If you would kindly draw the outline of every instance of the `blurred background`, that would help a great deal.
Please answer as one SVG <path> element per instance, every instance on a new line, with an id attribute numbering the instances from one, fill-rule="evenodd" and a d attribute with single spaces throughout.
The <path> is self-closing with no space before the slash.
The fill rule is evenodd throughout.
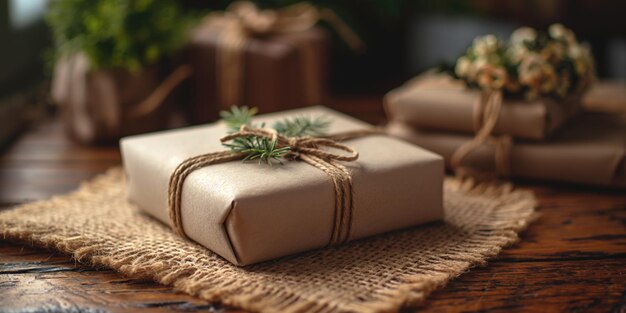
<path id="1" fill-rule="evenodd" d="M 381 96 L 387 91 L 414 76 L 439 64 L 454 62 L 476 36 L 491 33 L 506 37 L 516 28 L 524 25 L 543 29 L 555 22 L 561 23 L 573 30 L 581 41 L 590 42 L 595 59 L 599 78 L 626 80 L 626 19 L 622 16 L 626 9 L 626 2 L 603 0 L 479 0 L 469 1 L 349 0 L 336 1 L 320 0 L 311 2 L 317 6 L 332 9 L 362 40 L 367 48 L 362 52 L 354 52 L 328 24 L 320 23 L 329 36 L 325 80 L 329 98 L 356 95 Z M 152 63 L 166 63 L 158 69 L 165 77 L 190 56 L 184 52 L 189 42 L 188 32 L 199 25 L 207 14 L 227 8 L 231 1 L 181 0 L 177 1 L 121 0 L 62 0 L 58 1 L 36 0 L 2 0 L 0 6 L 0 140 L 6 142 L 32 121 L 56 114 L 57 105 L 50 95 L 51 81 L 59 60 L 78 51 L 86 53 L 93 69 L 120 68 L 133 72 L 150 67 Z M 254 1 L 262 8 L 280 8 L 299 2 L 288 0 Z M 176 99 L 179 106 L 185 106 L 188 99 L 183 96 Z M 110 139 L 128 134 L 123 132 L 106 137 Z M 77 86 L 67 83 L 70 90 L 76 90 Z M 182 94 L 195 94 L 183 88 Z M 97 141 L 96 137 L 82 141 Z M 143 131 L 134 129 L 130 133 Z"/>

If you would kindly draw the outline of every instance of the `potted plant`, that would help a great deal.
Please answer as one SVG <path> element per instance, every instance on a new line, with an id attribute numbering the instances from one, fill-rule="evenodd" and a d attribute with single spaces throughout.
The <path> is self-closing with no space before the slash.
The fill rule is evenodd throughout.
<path id="1" fill-rule="evenodd" d="M 50 5 L 47 21 L 51 28 L 55 44 L 55 62 L 51 94 L 53 100 L 60 106 L 64 122 L 71 136 L 82 142 L 90 143 L 116 140 L 123 136 L 162 129 L 166 126 L 169 114 L 166 103 L 169 95 L 191 72 L 190 68 L 183 66 L 169 71 L 165 60 L 184 45 L 190 19 L 185 17 L 174 0 L 139 0 L 135 1 L 113 0 L 54 0 Z"/>

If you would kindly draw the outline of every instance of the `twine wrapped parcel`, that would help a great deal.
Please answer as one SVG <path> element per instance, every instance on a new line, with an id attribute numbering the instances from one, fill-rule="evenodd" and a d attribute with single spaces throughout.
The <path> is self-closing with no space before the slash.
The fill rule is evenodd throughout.
<path id="1" fill-rule="evenodd" d="M 544 97 L 529 102 L 521 98 L 503 96 L 501 91 L 479 91 L 467 88 L 463 82 L 448 75 L 428 72 L 410 80 L 402 86 L 391 91 L 385 97 L 385 108 L 390 121 L 389 129 L 397 129 L 391 135 L 400 137 L 444 156 L 450 170 L 456 168 L 461 175 L 484 179 L 491 179 L 497 177 L 517 177 L 527 171 L 524 160 L 546 157 L 527 154 L 523 156 L 515 152 L 523 146 L 549 147 L 562 140 L 562 135 L 581 115 L 579 94 L 573 94 L 562 100 Z M 433 140 L 431 144 L 403 135 L 401 128 L 420 134 L 424 137 L 441 137 L 439 141 Z M 450 151 L 442 149 L 447 138 L 465 138 Z M 580 142 L 586 131 L 581 131 L 577 138 L 571 137 L 572 142 Z M 561 174 L 555 173 L 554 178 L 565 177 L 565 173 Z M 478 158 L 485 162 L 479 166 L 475 163 Z M 560 155 L 570 160 L 569 152 Z M 455 151 L 455 165 L 451 162 Z M 488 154 L 480 150 L 489 150 Z M 605 143 L 605 139 L 597 138 Z"/>
<path id="2" fill-rule="evenodd" d="M 121 143 L 122 158 L 128 178 L 128 199 L 156 218 L 174 228 L 183 228 L 187 237 L 240 266 L 273 259 L 346 241 L 435 221 L 443 219 L 443 159 L 438 155 L 381 133 L 372 131 L 372 126 L 323 107 L 312 107 L 259 116 L 252 120 L 253 125 L 271 125 L 299 117 L 316 116 L 332 122 L 323 131 L 330 135 L 322 137 L 292 137 L 278 134 L 272 130 L 247 127 L 230 136 L 224 137 L 232 129 L 227 122 L 125 138 Z M 233 155 L 231 151 L 244 152 L 250 150 L 236 148 L 241 141 L 260 141 L 282 152 L 282 165 L 270 166 L 229 161 L 236 159 L 245 159 L 253 155 Z"/>
<path id="3" fill-rule="evenodd" d="M 204 23 L 208 29 L 215 30 L 219 35 L 219 42 L 216 52 L 216 56 L 219 105 L 223 110 L 235 105 L 241 105 L 245 59 L 244 55 L 246 42 L 249 37 L 256 36 L 265 36 L 275 34 L 291 34 L 308 30 L 315 26 L 321 20 L 327 21 L 353 50 L 358 51 L 363 49 L 364 45 L 358 36 L 330 9 L 320 9 L 306 2 L 297 3 L 278 10 L 259 10 L 254 3 L 247 1 L 235 1 L 224 11 L 213 13 L 206 17 Z M 305 71 L 303 76 L 306 96 L 310 103 L 319 104 L 321 100 L 317 98 L 316 91 L 319 83 L 313 75 L 315 64 L 313 55 L 314 51 L 309 44 L 299 44 L 299 48 L 302 52 L 302 63 Z"/>
<path id="4" fill-rule="evenodd" d="M 239 138 L 243 138 L 251 136 L 266 138 L 276 143 L 278 148 L 283 147 L 289 147 L 290 151 L 287 156 L 301 160 L 323 171 L 330 177 L 334 187 L 335 199 L 335 216 L 329 245 L 339 244 L 350 240 L 350 232 L 354 207 L 353 199 L 354 195 L 352 180 L 349 170 L 337 161 L 354 161 L 358 159 L 358 152 L 352 148 L 336 142 L 340 139 L 344 140 L 351 139 L 381 132 L 373 130 L 363 130 L 344 133 L 325 138 L 309 137 L 288 137 L 278 134 L 274 129 L 251 128 L 243 124 L 240 131 L 221 138 L 222 143 Z M 181 209 L 183 185 L 186 177 L 197 169 L 214 164 L 244 159 L 246 154 L 229 151 L 223 151 L 199 155 L 185 160 L 175 169 L 170 178 L 168 199 L 169 213 L 171 223 L 178 234 L 187 238 L 183 227 Z M 322 147 L 332 148 L 351 153 L 345 156 L 320 149 Z"/>
<path id="5" fill-rule="evenodd" d="M 188 294 L 248 310 L 263 312 L 386 312 L 399 310 L 402 306 L 419 304 L 432 291 L 476 265 L 485 263 L 486 259 L 496 255 L 503 247 L 516 241 L 518 232 L 525 228 L 534 215 L 535 199 L 530 192 L 511 189 L 510 185 L 498 186 L 485 184 L 473 186 L 452 178 L 445 181 L 445 222 L 433 224 L 357 241 L 334 248 L 323 249 L 243 268 L 234 265 L 199 245 L 182 238 L 165 225 L 143 214 L 126 200 L 124 175 L 121 168 L 116 168 L 90 182 L 83 184 L 79 190 L 71 194 L 29 204 L 0 213 L 0 238 L 58 250 L 84 263 L 111 268 L 133 278 L 148 278 Z"/>
<path id="6" fill-rule="evenodd" d="M 482 123 L 473 140 L 465 143 L 455 151 L 450 162 L 458 174 L 465 175 L 467 171 L 461 167 L 461 161 L 470 153 L 487 141 L 496 145 L 495 166 L 497 176 L 506 177 L 510 175 L 511 134 L 506 134 L 496 137 L 491 135 L 499 117 L 504 92 L 514 95 L 522 95 L 529 100 L 535 99 L 540 96 L 557 98 L 565 103 L 566 98 L 571 97 L 579 98 L 591 85 L 594 80 L 595 72 L 594 60 L 587 43 L 579 43 L 574 32 L 559 24 L 553 24 L 545 31 L 540 31 L 527 27 L 520 28 L 513 32 L 508 41 L 503 41 L 492 35 L 477 37 L 464 55 L 460 56 L 455 63 L 453 73 L 454 77 L 464 81 L 468 87 L 478 89 L 483 92 L 479 107 L 480 111 L 478 117 L 484 116 Z"/>
<path id="7" fill-rule="evenodd" d="M 503 99 L 504 95 L 502 90 L 488 90 L 483 91 L 473 107 L 474 124 L 477 129 L 472 139 L 459 146 L 450 157 L 450 166 L 459 177 L 472 177 L 485 180 L 497 178 L 510 178 L 512 170 L 512 153 L 514 142 L 513 136 L 509 134 L 494 134 L 494 129 L 501 115 L 504 104 Z M 468 165 L 463 162 L 469 155 L 484 145 L 492 145 L 494 152 L 493 156 L 494 161 L 493 172 L 480 170 Z M 581 95 L 575 94 L 569 96 L 564 102 L 577 102 Z"/>

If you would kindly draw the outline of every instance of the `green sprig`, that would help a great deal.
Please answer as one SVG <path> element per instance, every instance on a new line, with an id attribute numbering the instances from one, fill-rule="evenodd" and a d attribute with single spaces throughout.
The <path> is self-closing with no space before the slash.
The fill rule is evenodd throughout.
<path id="1" fill-rule="evenodd" d="M 178 0 L 153 0 L 131 1 L 109 0 L 49 0 L 50 5 L 46 20 L 50 27 L 55 47 L 50 54 L 54 60 L 72 55 L 79 52 L 84 53 L 89 60 L 91 68 L 123 68 L 133 71 L 137 71 L 146 66 L 153 64 L 183 47 L 186 42 L 189 29 L 201 19 L 194 13 L 184 12 Z"/>
<path id="2" fill-rule="evenodd" d="M 246 154 L 244 161 L 253 160 L 257 160 L 261 163 L 272 165 L 273 161 L 277 161 L 282 164 L 283 163 L 279 160 L 292 150 L 290 147 L 277 147 L 277 142 L 264 137 L 256 136 L 245 136 L 247 137 L 237 138 L 230 142 L 222 144 L 234 152 Z M 323 135 L 329 126 L 330 121 L 322 117 L 313 118 L 305 117 L 296 117 L 292 119 L 286 119 L 274 123 L 273 127 L 279 134 L 290 137 L 307 136 L 316 136 Z M 245 106 L 241 107 L 234 106 L 228 111 L 224 111 L 220 112 L 220 116 L 228 128 L 228 133 L 233 133 L 238 131 L 243 124 L 252 127 L 256 127 L 251 121 L 258 111 L 257 108 L 249 108 Z M 259 126 L 264 128 L 264 123 Z"/>
<path id="3" fill-rule="evenodd" d="M 229 133 L 237 132 L 242 125 L 252 126 L 252 119 L 258 111 L 257 107 L 249 108 L 246 106 L 239 107 L 235 106 L 232 106 L 229 111 L 221 111 L 220 116 L 223 122 L 227 125 Z"/>
<path id="4" fill-rule="evenodd" d="M 278 133 L 289 137 L 310 136 L 317 136 L 324 135 L 327 129 L 330 125 L 330 121 L 323 117 L 312 118 L 306 117 L 296 117 L 292 119 L 287 119 L 274 123 L 273 127 Z"/>
<path id="5" fill-rule="evenodd" d="M 278 148 L 276 140 L 269 140 L 268 138 L 255 136 L 248 136 L 246 137 L 238 138 L 233 140 L 232 143 L 224 143 L 223 145 L 229 148 L 234 152 L 246 154 L 244 161 L 253 160 L 257 160 L 261 163 L 265 163 L 272 166 L 274 160 L 282 164 L 283 163 L 279 160 L 292 149 L 289 147 L 282 147 Z"/>

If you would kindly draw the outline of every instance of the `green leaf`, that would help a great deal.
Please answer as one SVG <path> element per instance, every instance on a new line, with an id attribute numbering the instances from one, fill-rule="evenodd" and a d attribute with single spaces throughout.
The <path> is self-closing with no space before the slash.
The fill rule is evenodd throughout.
<path id="1" fill-rule="evenodd" d="M 277 161 L 282 164 L 280 159 L 292 149 L 289 147 L 277 147 L 277 142 L 264 137 L 254 136 L 246 136 L 248 137 L 237 138 L 229 143 L 224 143 L 223 145 L 231 150 L 231 151 L 245 154 L 244 161 L 257 160 L 261 163 L 265 163 L 269 165 L 273 165 L 273 161 Z"/>
<path id="2" fill-rule="evenodd" d="M 282 164 L 283 163 L 279 160 L 291 151 L 291 147 L 278 147 L 277 142 L 264 137 L 256 136 L 247 136 L 235 139 L 223 145 L 234 152 L 245 154 L 244 161 L 257 160 L 261 163 L 272 165 L 273 161 L 277 161 Z M 323 117 L 312 118 L 306 117 L 297 117 L 290 119 L 286 119 L 276 122 L 273 127 L 279 134 L 290 137 L 307 136 L 316 136 L 323 135 L 329 126 L 331 122 Z M 229 133 L 233 133 L 238 131 L 242 125 L 263 128 L 265 123 L 258 126 L 252 125 L 252 120 L 257 112 L 256 108 L 241 107 L 233 106 L 227 111 L 219 112 L 223 122 L 227 125 Z"/>
<path id="3" fill-rule="evenodd" d="M 158 61 L 163 55 L 169 55 L 183 46 L 187 38 L 188 31 L 199 19 L 183 13 L 178 1 L 174 0 L 59 0 L 52 0 L 46 19 L 52 32 L 55 45 L 55 58 L 61 57 L 84 51 L 94 68 L 106 68 L 119 67 L 135 70 Z"/>
<path id="4" fill-rule="evenodd" d="M 228 128 L 229 133 L 237 132 L 242 125 L 252 126 L 252 119 L 258 111 L 257 107 L 249 108 L 246 106 L 240 107 L 236 106 L 232 106 L 229 111 L 221 111 L 220 116 L 223 122 L 225 122 Z"/>
<path id="5" fill-rule="evenodd" d="M 314 118 L 306 117 L 296 117 L 292 119 L 286 119 L 274 123 L 273 127 L 278 133 L 289 137 L 310 136 L 319 136 L 324 135 L 330 125 L 330 121 L 324 117 L 318 117 Z"/>

